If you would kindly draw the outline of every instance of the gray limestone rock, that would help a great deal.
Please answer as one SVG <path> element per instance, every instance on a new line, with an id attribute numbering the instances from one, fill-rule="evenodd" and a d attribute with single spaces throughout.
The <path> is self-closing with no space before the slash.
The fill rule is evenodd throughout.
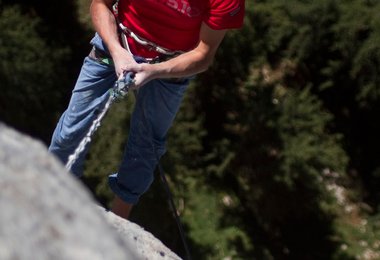
<path id="1" fill-rule="evenodd" d="M 106 215 L 107 222 L 114 227 L 116 231 L 120 234 L 122 238 L 127 244 L 130 243 L 134 245 L 136 255 L 141 259 L 170 259 L 177 260 L 181 259 L 175 254 L 171 251 L 161 242 L 151 234 L 147 232 L 141 227 L 134 223 L 125 220 L 117 216 L 111 212 L 106 212 L 105 217 Z M 105 213 L 104 209 L 98 208 Z"/>
<path id="2" fill-rule="evenodd" d="M 93 260 L 102 259 L 112 260 L 123 259 L 181 259 L 151 235 L 136 225 L 100 208 L 87 190 L 75 177 L 68 173 L 62 164 L 47 152 L 47 148 L 41 143 L 17 132 L 0 123 L 0 259 L 4 260 L 13 259 L 37 259 L 41 260 L 50 259 L 58 260 L 63 259 L 89 259 Z"/>

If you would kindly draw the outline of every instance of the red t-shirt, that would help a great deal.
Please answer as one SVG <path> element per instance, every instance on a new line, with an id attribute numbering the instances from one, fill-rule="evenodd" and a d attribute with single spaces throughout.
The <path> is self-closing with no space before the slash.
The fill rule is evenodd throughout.
<path id="1" fill-rule="evenodd" d="M 244 0 L 120 0 L 118 6 L 118 18 L 124 25 L 137 35 L 158 45 L 173 51 L 188 51 L 196 47 L 199 40 L 199 33 L 202 22 L 205 22 L 212 29 L 217 30 L 239 28 L 242 26 L 245 8 Z M 151 51 L 129 38 L 128 41 L 133 54 L 149 58 L 157 56 L 156 51 Z"/>

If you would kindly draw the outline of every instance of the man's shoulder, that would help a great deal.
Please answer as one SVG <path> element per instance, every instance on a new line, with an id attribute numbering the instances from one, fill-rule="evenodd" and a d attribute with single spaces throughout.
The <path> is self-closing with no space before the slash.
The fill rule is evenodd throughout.
<path id="1" fill-rule="evenodd" d="M 205 21 L 211 28 L 216 29 L 225 29 L 240 28 L 243 24 L 245 8 L 245 0 L 209 0 L 210 7 L 209 11 L 209 15 L 207 21 Z"/>

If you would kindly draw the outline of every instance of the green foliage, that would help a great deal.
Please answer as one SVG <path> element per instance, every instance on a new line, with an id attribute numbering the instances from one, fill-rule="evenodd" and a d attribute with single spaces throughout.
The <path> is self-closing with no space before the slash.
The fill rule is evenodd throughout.
<path id="1" fill-rule="evenodd" d="M 61 94 L 56 88 L 61 84 L 67 83 L 61 64 L 65 62 L 65 55 L 69 54 L 67 49 L 60 49 L 48 45 L 46 41 L 39 36 L 37 29 L 41 24 L 40 20 L 22 14 L 19 7 L 6 7 L 0 10 L 0 24 L 1 28 L 0 35 L 0 77 L 2 93 L 0 99 L 0 119 L 23 131 L 28 132 L 46 141 L 51 135 L 52 127 L 56 119 L 57 107 Z"/>
<path id="2" fill-rule="evenodd" d="M 332 116 L 322 109 L 321 104 L 315 96 L 311 95 L 309 90 L 296 91 L 289 89 L 279 97 L 277 89 L 270 86 L 260 86 L 257 82 L 253 85 L 247 84 L 245 95 L 247 102 L 236 120 L 244 131 L 238 133 L 229 149 L 235 151 L 235 156 L 222 175 L 218 177 L 223 187 L 227 186 L 239 198 L 241 205 L 235 209 L 242 216 L 241 223 L 243 230 L 250 230 L 249 236 L 254 244 L 261 237 L 265 237 L 264 241 L 272 241 L 268 244 L 263 243 L 252 252 L 259 260 L 268 250 L 274 259 L 280 259 L 288 257 L 292 259 L 325 259 L 335 251 L 335 244 L 330 238 L 334 233 L 332 223 L 337 214 L 334 208 L 336 204 L 332 196 L 326 189 L 322 174 L 325 168 L 341 172 L 345 170 L 347 159 L 339 143 L 340 136 L 328 133 L 326 127 Z M 251 218 L 252 227 L 245 218 Z M 323 246 L 324 251 L 319 250 Z"/>
<path id="3" fill-rule="evenodd" d="M 333 1 L 312 2 L 298 1 L 267 1 L 262 3 L 257 2 L 253 9 L 248 8 L 247 23 L 238 38 L 235 33 L 225 40 L 215 66 L 209 71 L 200 77 L 196 91 L 201 103 L 196 108 L 205 118 L 204 128 L 208 129 L 208 134 L 204 139 L 204 156 L 207 178 L 206 183 L 222 191 L 233 192 L 240 201 L 235 208 L 227 210 L 220 222 L 234 224 L 248 234 L 255 247 L 247 249 L 239 248 L 239 254 L 255 256 L 259 259 L 281 258 L 300 259 L 323 259 L 342 254 L 343 259 L 353 257 L 353 252 L 341 252 L 339 244 L 345 241 L 345 237 L 335 233 L 341 214 L 333 193 L 326 189 L 327 182 L 322 173 L 329 169 L 340 173 L 343 179 L 347 179 L 345 172 L 349 162 L 343 146 L 347 144 L 349 136 L 335 133 L 340 129 L 341 113 L 335 109 L 340 106 L 351 107 L 349 98 L 340 99 L 329 94 L 349 88 L 351 97 L 356 97 L 356 86 L 341 74 L 348 62 L 340 59 L 345 50 L 338 50 L 334 47 L 346 40 L 338 41 L 335 31 L 351 1 L 339 4 Z M 228 57 L 241 57 L 238 67 Z M 246 85 L 240 82 L 247 78 Z M 352 229 L 357 229 L 353 224 Z"/>
<path id="4" fill-rule="evenodd" d="M 234 241 L 239 240 L 243 241 L 244 246 L 248 248 L 251 246 L 247 237 L 245 231 L 233 226 L 224 227 L 219 224 L 225 207 L 223 203 L 224 197 L 229 199 L 229 195 L 224 192 L 217 192 L 209 188 L 206 168 L 208 167 L 208 160 L 204 153 L 204 148 L 201 141 L 208 133 L 201 127 L 204 122 L 203 115 L 198 113 L 194 110 L 196 104 L 200 102 L 194 88 L 190 88 L 183 103 L 183 107 L 177 117 L 172 129 L 169 134 L 168 145 L 171 148 L 163 159 L 164 168 L 170 173 L 170 179 L 173 181 L 171 187 L 174 188 L 175 196 L 179 202 L 177 206 L 181 213 L 182 218 L 188 229 L 188 235 L 192 245 L 192 249 L 193 257 L 197 259 L 220 259 L 224 257 L 234 257 L 239 256 Z"/>
<path id="5" fill-rule="evenodd" d="M 380 20 L 378 15 L 380 8 L 379 4 L 364 4 L 360 1 L 354 1 L 350 5 L 343 6 L 344 10 L 342 13 L 341 21 L 333 28 L 338 38 L 334 47 L 342 53 L 345 59 L 342 62 L 346 61 L 352 64 L 348 75 L 350 80 L 355 81 L 360 88 L 357 89 L 356 100 L 363 106 L 367 106 L 379 99 L 379 70 L 380 50 L 378 44 L 380 40 L 380 29 L 379 31 Z"/>
<path id="6" fill-rule="evenodd" d="M 81 1 L 76 1 L 78 14 L 77 12 L 78 19 L 88 30 L 92 30 L 91 18 L 89 10 L 90 10 L 90 6 L 91 2 L 90 0 L 79 0 Z"/>

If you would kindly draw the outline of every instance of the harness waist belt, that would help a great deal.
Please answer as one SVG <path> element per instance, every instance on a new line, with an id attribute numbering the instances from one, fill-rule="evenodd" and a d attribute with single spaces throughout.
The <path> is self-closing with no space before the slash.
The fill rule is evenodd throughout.
<path id="1" fill-rule="evenodd" d="M 101 50 L 100 50 L 94 46 L 93 47 L 88 56 L 94 60 L 98 61 L 100 63 L 110 65 L 114 65 L 112 57 L 107 53 Z M 166 61 L 172 58 L 173 58 L 173 56 L 167 55 L 161 55 L 159 56 L 154 58 L 148 59 L 150 58 L 144 58 L 147 62 L 148 63 L 152 64 Z"/>
<path id="2" fill-rule="evenodd" d="M 127 35 L 129 36 L 138 43 L 146 47 L 150 50 L 153 50 L 161 54 L 172 56 L 177 56 L 185 52 L 181 51 L 173 51 L 163 47 L 158 46 L 158 45 L 139 36 L 132 32 L 129 28 L 125 27 L 122 23 L 119 23 L 119 26 L 122 32 Z"/>
<path id="3" fill-rule="evenodd" d="M 114 66 L 114 63 L 112 57 L 107 53 L 93 46 L 88 56 L 89 57 L 94 60 L 102 64 L 108 65 L 110 66 Z M 150 60 L 146 59 L 148 63 L 157 63 L 165 61 L 171 58 L 172 58 L 172 56 L 166 55 L 162 55 L 158 57 Z M 165 78 L 167 79 L 162 79 L 174 83 L 183 81 L 187 78 Z"/>

